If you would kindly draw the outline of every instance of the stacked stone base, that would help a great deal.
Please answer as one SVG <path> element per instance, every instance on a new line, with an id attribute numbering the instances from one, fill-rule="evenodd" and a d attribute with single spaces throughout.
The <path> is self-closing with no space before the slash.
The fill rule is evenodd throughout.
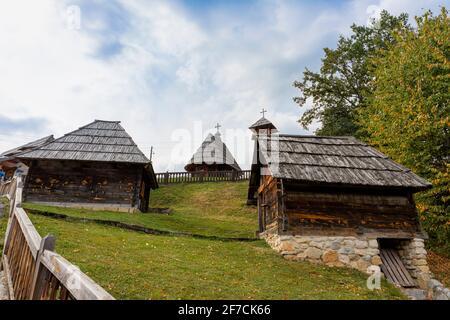
<path id="1" fill-rule="evenodd" d="M 432 275 L 429 268 L 427 263 L 426 258 L 427 253 L 425 249 L 424 240 L 422 239 L 414 239 L 410 240 L 403 240 L 399 241 L 396 247 L 401 258 L 403 262 L 413 278 L 418 282 L 419 287 L 426 289 L 428 281 L 432 278 Z"/>
<path id="2" fill-rule="evenodd" d="M 319 263 L 335 267 L 343 267 L 345 266 L 357 269 L 363 272 L 367 272 L 367 268 L 372 265 L 380 266 L 381 262 L 377 240 L 373 238 L 359 237 L 348 237 L 338 236 L 334 237 L 312 236 L 298 236 L 270 234 L 262 234 L 268 244 L 285 258 L 289 260 L 310 261 L 308 262 Z"/>
<path id="3" fill-rule="evenodd" d="M 272 248 L 278 252 L 285 258 L 289 260 L 300 261 L 308 261 L 314 263 L 318 263 L 333 267 L 350 267 L 370 274 L 372 266 L 380 266 L 382 263 L 380 256 L 379 245 L 378 239 L 364 236 L 354 237 L 328 236 L 279 235 L 275 233 L 269 233 L 265 232 L 260 234 Z M 445 300 L 450 299 L 450 290 L 445 288 L 440 282 L 434 280 L 426 261 L 426 252 L 423 239 L 415 239 L 406 240 L 394 240 L 392 248 L 397 250 L 401 259 L 413 278 L 416 280 L 417 284 L 427 296 L 428 299 L 439 299 Z"/>

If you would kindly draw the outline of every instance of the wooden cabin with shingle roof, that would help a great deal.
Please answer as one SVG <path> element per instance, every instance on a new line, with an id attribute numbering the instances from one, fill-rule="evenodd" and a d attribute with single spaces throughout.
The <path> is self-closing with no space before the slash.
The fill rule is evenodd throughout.
<path id="1" fill-rule="evenodd" d="M 274 134 L 275 126 L 264 121 L 260 126 L 252 126 L 255 143 L 255 152 L 248 192 L 248 204 L 257 204 L 259 220 L 259 235 L 284 256 L 293 260 L 305 260 L 324 263 L 331 266 L 349 266 L 364 271 L 371 265 L 379 265 L 391 281 L 403 286 L 414 286 L 415 281 L 428 272 L 423 241 L 427 236 L 421 227 L 413 195 L 417 192 L 431 188 L 431 184 L 372 147 L 352 137 L 335 137 Z M 414 281 L 409 275 L 411 271 Z"/>
<path id="2" fill-rule="evenodd" d="M 0 166 L 6 173 L 6 178 L 11 178 L 15 174 L 17 169 L 20 169 L 26 166 L 19 160 L 15 156 L 26 151 L 30 151 L 50 142 L 54 141 L 53 134 L 48 136 L 44 137 L 15 148 L 4 152 L 0 156 Z"/>
<path id="3" fill-rule="evenodd" d="M 55 204 L 67 206 L 123 211 L 134 211 L 138 209 L 144 212 L 148 210 L 150 190 L 158 187 L 152 165 L 118 121 L 108 121 L 96 120 L 91 123 L 65 135 L 31 150 L 17 154 L 14 156 L 28 165 L 29 169 L 25 182 L 23 194 L 25 201 L 31 202 Z"/>
<path id="4" fill-rule="evenodd" d="M 421 233 L 415 205 L 412 195 L 417 192 L 425 190 L 431 187 L 430 183 L 403 166 L 393 161 L 379 151 L 352 137 L 331 137 L 288 135 L 258 136 L 259 161 L 252 168 L 249 191 L 249 203 L 259 203 L 260 215 L 260 232 L 272 227 L 277 228 L 279 232 L 328 232 L 348 234 L 371 231 L 398 234 L 402 232 L 411 236 Z"/>
<path id="5" fill-rule="evenodd" d="M 218 130 L 215 135 L 211 134 L 208 135 L 200 147 L 195 153 L 189 162 L 185 167 L 185 170 L 189 172 L 202 173 L 224 171 L 230 171 L 241 172 L 242 170 L 229 150 L 221 138 L 221 134 Z M 218 125 L 217 128 L 221 126 Z"/>

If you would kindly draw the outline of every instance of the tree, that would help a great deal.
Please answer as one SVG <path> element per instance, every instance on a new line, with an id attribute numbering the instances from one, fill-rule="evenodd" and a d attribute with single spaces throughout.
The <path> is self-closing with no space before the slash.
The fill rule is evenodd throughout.
<path id="1" fill-rule="evenodd" d="M 387 11 L 383 11 L 378 21 L 373 20 L 369 26 L 351 25 L 352 35 L 349 37 L 340 36 L 336 49 L 324 48 L 325 56 L 322 60 L 322 65 L 318 73 L 313 72 L 306 68 L 303 74 L 303 81 L 294 81 L 294 86 L 301 90 L 301 96 L 293 98 L 295 102 L 304 108 L 308 99 L 312 99 L 312 108 L 303 113 L 299 121 L 305 129 L 315 120 L 320 121 L 323 125 L 316 133 L 320 135 L 356 135 L 359 127 L 356 118 L 356 110 L 367 105 L 366 97 L 372 90 L 372 76 L 369 59 L 377 50 L 385 48 L 396 40 L 391 33 L 398 28 L 409 28 L 407 14 L 402 14 L 397 17 L 390 15 Z"/>
<path id="2" fill-rule="evenodd" d="M 367 96 L 368 105 L 358 111 L 358 123 L 370 143 L 378 147 L 390 156 L 419 173 L 429 177 L 433 167 L 441 172 L 450 159 L 450 134 L 449 130 L 450 114 L 450 39 L 450 24 L 445 7 L 444 8 L 439 16 L 433 17 L 431 12 L 417 18 L 417 30 L 402 29 L 395 35 L 396 41 L 386 49 L 378 51 L 378 55 L 371 58 L 371 62 L 376 67 L 373 72 L 374 78 L 370 85 L 374 88 L 373 94 Z"/>
<path id="3" fill-rule="evenodd" d="M 375 89 L 367 98 L 367 106 L 358 110 L 358 124 L 363 135 L 367 137 L 368 142 L 380 149 L 394 159 L 433 182 L 434 189 L 418 197 L 422 218 L 435 240 L 442 242 L 446 239 L 447 245 L 450 245 L 450 116 L 450 22 L 446 8 L 442 8 L 441 14 L 435 16 L 430 12 L 416 18 L 417 30 L 401 29 L 395 35 L 395 40 L 385 49 L 381 49 L 371 59 L 374 78 L 370 85 Z"/>

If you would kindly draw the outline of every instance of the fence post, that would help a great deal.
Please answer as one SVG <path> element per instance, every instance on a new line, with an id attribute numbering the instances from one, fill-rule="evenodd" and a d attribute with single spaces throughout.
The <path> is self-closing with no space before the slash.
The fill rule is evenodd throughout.
<path id="1" fill-rule="evenodd" d="M 23 181 L 21 176 L 18 176 L 17 179 L 17 183 L 15 197 L 15 207 L 19 207 L 19 209 L 22 205 L 22 201 L 23 185 L 24 187 Z"/>
<path id="2" fill-rule="evenodd" d="M 165 184 L 168 184 L 169 182 L 169 171 L 168 171 L 164 174 L 164 178 Z"/>
<path id="3" fill-rule="evenodd" d="M 33 279 L 31 285 L 30 296 L 30 300 L 39 300 L 42 295 L 46 279 L 45 280 L 46 272 L 46 268 L 42 266 L 41 261 L 41 257 L 45 250 L 54 251 L 56 238 L 52 235 L 48 235 L 41 240 L 40 246 L 35 264 L 35 269 Z"/>

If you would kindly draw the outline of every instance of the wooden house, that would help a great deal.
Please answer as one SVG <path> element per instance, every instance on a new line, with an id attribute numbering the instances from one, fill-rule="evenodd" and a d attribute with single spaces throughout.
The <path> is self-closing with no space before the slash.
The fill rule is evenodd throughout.
<path id="1" fill-rule="evenodd" d="M 14 157 L 27 164 L 29 168 L 25 182 L 23 195 L 25 201 L 39 203 L 47 203 L 68 206 L 133 212 L 138 209 L 144 212 L 148 210 L 150 190 L 158 187 L 152 164 L 140 150 L 118 121 L 108 121 L 96 120 L 91 123 L 50 142 L 28 151 L 17 154 Z"/>
<path id="2" fill-rule="evenodd" d="M 26 144 L 4 152 L 0 156 L 0 166 L 5 172 L 7 178 L 11 178 L 14 174 L 17 168 L 25 167 L 21 161 L 15 157 L 18 154 L 28 151 L 32 150 L 50 142 L 54 141 L 53 135 L 50 135 L 31 142 Z"/>
<path id="3" fill-rule="evenodd" d="M 215 135 L 211 134 L 208 135 L 202 144 L 195 153 L 187 165 L 185 166 L 185 170 L 189 172 L 202 173 L 224 171 L 230 171 L 241 172 L 242 170 L 229 150 L 221 138 L 221 135 L 218 130 Z"/>
<path id="4" fill-rule="evenodd" d="M 365 271 L 371 265 L 381 265 L 386 273 L 390 263 L 401 261 L 416 279 L 427 275 L 429 270 L 426 264 L 423 240 L 427 237 L 421 227 L 413 196 L 417 192 L 431 188 L 430 184 L 407 168 L 393 161 L 379 151 L 352 137 L 328 137 L 274 134 L 275 126 L 265 120 L 258 126 L 252 126 L 255 140 L 255 153 L 248 194 L 248 203 L 257 204 L 259 220 L 259 234 L 267 240 L 269 244 L 289 259 L 322 262 L 329 265 L 346 265 Z M 401 285 L 412 286 L 413 281 Z"/>

